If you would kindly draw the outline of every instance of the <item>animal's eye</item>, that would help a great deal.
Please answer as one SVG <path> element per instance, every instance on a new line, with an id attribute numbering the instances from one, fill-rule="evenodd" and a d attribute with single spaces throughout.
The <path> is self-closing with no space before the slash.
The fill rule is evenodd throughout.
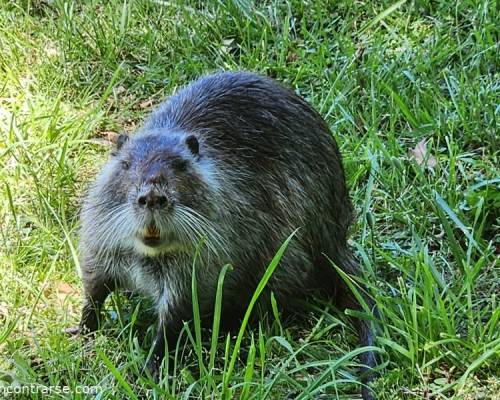
<path id="1" fill-rule="evenodd" d="M 173 168 L 178 171 L 181 172 L 185 171 L 187 170 L 188 162 L 185 160 L 181 159 L 177 159 L 172 162 L 172 164 Z"/>
<path id="2" fill-rule="evenodd" d="M 122 160 L 121 163 L 121 165 L 124 170 L 128 170 L 130 167 L 130 161 L 126 160 Z"/>

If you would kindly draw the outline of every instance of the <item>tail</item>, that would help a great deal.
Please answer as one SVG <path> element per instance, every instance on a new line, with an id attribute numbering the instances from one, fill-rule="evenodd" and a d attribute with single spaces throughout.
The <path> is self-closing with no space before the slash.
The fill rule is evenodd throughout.
<path id="1" fill-rule="evenodd" d="M 372 351 L 362 352 L 359 358 L 362 365 L 361 371 L 361 380 L 363 384 L 362 391 L 362 396 L 363 400 L 374 400 L 374 394 L 367 385 L 376 378 L 374 370 L 377 364 L 376 354 Z M 358 299 L 339 273 L 336 273 L 336 298 L 338 306 L 342 310 L 347 309 L 351 309 L 362 312 L 363 308 Z M 358 318 L 353 318 L 353 322 L 358 333 L 360 347 L 374 346 L 375 335 L 370 322 L 364 319 Z M 359 275 L 360 271 L 359 265 L 356 260 L 349 255 L 342 258 L 341 264 L 336 264 L 340 266 L 342 271 L 349 275 Z M 368 306 L 372 314 L 376 317 L 378 314 L 373 301 L 366 293 L 362 286 L 359 292 L 365 302 Z"/>
<path id="2" fill-rule="evenodd" d="M 363 384 L 362 391 L 362 398 L 365 400 L 374 400 L 374 395 L 372 391 L 367 385 L 377 376 L 373 370 L 377 364 L 375 353 L 372 350 L 361 354 L 359 358 L 362 365 L 360 372 L 361 372 L 361 380 Z M 356 323 L 359 337 L 360 346 L 374 346 L 374 334 L 369 322 L 360 319 L 356 319 Z"/>

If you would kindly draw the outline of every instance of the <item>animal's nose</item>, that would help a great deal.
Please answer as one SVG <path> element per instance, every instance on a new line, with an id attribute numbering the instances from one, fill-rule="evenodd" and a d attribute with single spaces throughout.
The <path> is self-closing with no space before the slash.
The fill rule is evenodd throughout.
<path id="1" fill-rule="evenodd" d="M 139 195 L 137 199 L 138 204 L 142 207 L 153 208 L 161 208 L 166 206 L 168 202 L 168 198 L 163 194 L 152 191 L 147 192 L 149 193 Z"/>

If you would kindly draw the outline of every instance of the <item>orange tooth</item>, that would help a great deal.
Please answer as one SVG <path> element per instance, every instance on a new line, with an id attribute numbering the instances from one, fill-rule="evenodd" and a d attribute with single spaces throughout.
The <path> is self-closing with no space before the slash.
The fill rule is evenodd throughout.
<path id="1" fill-rule="evenodd" d="M 154 224 L 150 224 L 147 228 L 146 233 L 147 236 L 153 236 L 151 237 L 158 236 L 159 236 L 159 232 L 155 225 Z"/>

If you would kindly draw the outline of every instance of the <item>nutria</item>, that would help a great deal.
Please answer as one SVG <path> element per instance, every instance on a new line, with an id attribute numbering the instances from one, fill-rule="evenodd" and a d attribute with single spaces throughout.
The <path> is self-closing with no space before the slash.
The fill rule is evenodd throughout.
<path id="1" fill-rule="evenodd" d="M 332 262 L 349 274 L 359 276 L 360 272 L 347 245 L 347 231 L 352 219 L 352 208 L 348 194 L 340 152 L 328 126 L 318 113 L 299 96 L 269 78 L 243 72 L 216 74 L 199 79 L 165 101 L 133 136 L 120 135 L 113 154 L 92 186 L 84 203 L 81 219 L 81 268 L 85 297 L 80 327 L 81 331 L 94 331 L 98 326 L 99 309 L 109 293 L 118 287 L 129 288 L 151 299 L 158 315 L 158 332 L 149 368 L 156 375 L 165 351 L 165 341 L 175 340 L 183 324 L 192 318 L 192 268 L 195 249 L 199 249 L 200 257 L 197 281 L 200 312 L 207 317 L 212 312 L 219 273 L 227 262 L 235 269 L 226 276 L 223 291 L 222 321 L 237 320 L 245 310 L 252 294 L 274 254 L 287 237 L 299 227 L 267 286 L 267 294 L 273 292 L 278 303 L 285 311 L 290 299 L 301 298 L 322 291 L 334 298 L 339 308 L 361 308 L 333 266 Z M 372 345 L 372 334 L 366 321 L 358 320 L 357 325 L 362 345 Z M 365 352 L 360 361 L 369 368 L 375 365 L 374 353 Z M 364 388 L 364 399 L 372 397 Z"/>

